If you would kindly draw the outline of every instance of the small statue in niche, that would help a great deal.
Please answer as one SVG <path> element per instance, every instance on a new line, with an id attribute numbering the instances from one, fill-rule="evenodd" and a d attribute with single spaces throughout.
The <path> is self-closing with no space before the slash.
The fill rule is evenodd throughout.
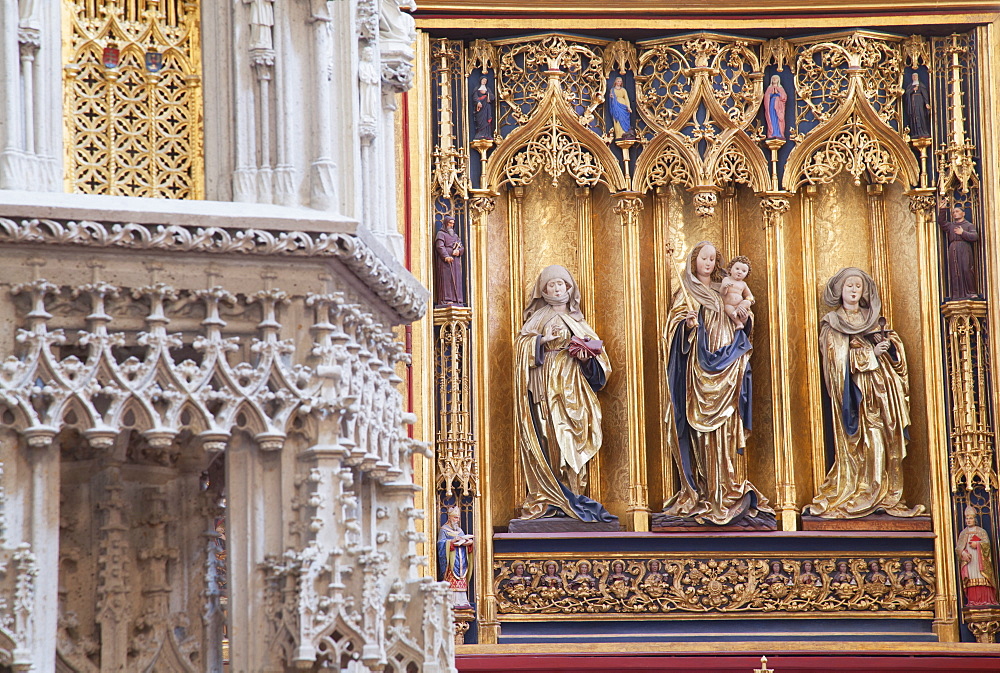
<path id="1" fill-rule="evenodd" d="M 521 507 L 521 519 L 537 519 L 547 517 L 567 517 L 586 522 L 616 522 L 615 518 L 599 503 L 581 494 L 587 484 L 587 464 L 599 451 L 603 442 L 601 406 L 595 393 L 605 386 L 611 366 L 602 342 L 581 313 L 579 288 L 568 270 L 558 265 L 551 265 L 541 271 L 524 312 L 524 323 L 515 341 L 515 364 L 519 379 L 515 395 L 515 413 L 519 429 L 519 451 L 527 488 L 526 497 Z"/>
<path id="2" fill-rule="evenodd" d="M 558 574 L 558 566 L 555 562 L 550 561 L 545 564 L 545 574 L 540 578 L 539 585 L 540 589 L 539 594 L 544 600 L 555 600 L 564 595 L 563 582 L 561 578 Z"/>
<path id="3" fill-rule="evenodd" d="M 995 569 L 991 557 L 991 547 L 989 537 L 985 529 L 977 524 L 975 507 L 967 506 L 964 511 L 965 527 L 959 534 L 956 549 L 958 556 L 962 589 L 966 605 L 971 607 L 998 605 Z"/>
<path id="4" fill-rule="evenodd" d="M 831 585 L 856 585 L 856 580 L 850 571 L 848 561 L 839 561 L 836 565 L 836 569 L 831 578 Z"/>
<path id="5" fill-rule="evenodd" d="M 780 561 L 772 561 L 770 565 L 770 572 L 764 579 L 764 583 L 770 585 L 778 584 L 785 585 L 792 583 L 790 579 L 784 572 Z"/>
<path id="6" fill-rule="evenodd" d="M 244 4 L 250 4 L 251 48 L 256 49 L 272 49 L 272 28 L 274 24 L 273 0 L 243 0 Z"/>
<path id="7" fill-rule="evenodd" d="M 939 198 L 939 212 L 938 223 L 945 235 L 947 243 L 948 296 L 953 299 L 964 299 L 978 297 L 976 278 L 973 267 L 974 253 L 972 244 L 980 239 L 976 226 L 966 218 L 964 209 L 960 207 L 947 208 L 947 203 L 943 198 Z"/>
<path id="8" fill-rule="evenodd" d="M 907 560 L 902 563 L 902 567 L 900 571 L 897 575 L 897 580 L 901 587 L 906 588 L 916 588 L 924 583 L 915 569 L 913 561 Z"/>
<path id="9" fill-rule="evenodd" d="M 465 534 L 460 525 L 461 510 L 457 507 L 452 507 L 447 510 L 447 519 L 440 529 L 437 545 L 439 567 L 442 575 L 442 580 L 448 582 L 451 595 L 451 605 L 456 608 L 471 608 L 468 597 L 468 580 L 471 570 L 472 553 L 474 542 L 473 536 Z"/>
<path id="10" fill-rule="evenodd" d="M 796 583 L 803 585 L 810 586 L 820 585 L 821 581 L 820 576 L 814 572 L 814 565 L 812 561 L 804 561 L 801 567 L 801 571 L 796 578 Z"/>
<path id="11" fill-rule="evenodd" d="M 755 299 L 744 279 L 750 275 L 751 269 L 750 259 L 745 256 L 737 256 L 730 261 L 729 274 L 722 280 L 720 292 L 723 298 L 724 310 L 732 321 L 737 330 L 744 328 L 744 322 L 748 317 L 751 305 L 755 303 Z"/>
<path id="12" fill-rule="evenodd" d="M 631 103 L 622 77 L 618 76 L 614 81 L 608 97 L 608 106 L 613 121 L 614 135 L 615 139 L 632 140 L 636 139 L 632 129 L 631 118 Z"/>
<path id="13" fill-rule="evenodd" d="M 883 570 L 879 561 L 877 560 L 871 560 L 868 564 L 869 571 L 864 575 L 864 581 L 866 585 L 889 585 L 890 581 L 888 576 Z"/>
<path id="14" fill-rule="evenodd" d="M 737 330 L 725 312 L 723 298 L 719 291 L 725 265 L 713 244 L 703 240 L 691 249 L 681 277 L 680 287 L 674 295 L 665 331 L 668 390 L 665 418 L 668 450 L 680 476 L 679 490 L 665 504 L 662 520 L 724 525 L 747 518 L 774 525 L 773 512 L 766 499 L 748 479 L 744 451 L 751 424 L 751 372 L 749 364 L 752 348 L 749 338 L 750 329 Z M 749 314 L 737 314 L 748 326 L 752 324 Z"/>
<path id="15" fill-rule="evenodd" d="M 776 74 L 771 77 L 769 85 L 765 91 L 764 98 L 765 119 L 767 128 L 766 139 L 786 139 L 785 120 L 785 112 L 787 100 L 787 95 L 781 84 L 780 76 Z"/>
<path id="16" fill-rule="evenodd" d="M 649 561 L 647 565 L 648 572 L 642 580 L 641 589 L 650 597 L 655 599 L 661 597 L 667 592 L 668 582 L 661 570 L 661 565 L 660 561 L 654 559 Z"/>
<path id="17" fill-rule="evenodd" d="M 375 51 L 372 46 L 364 46 L 361 51 L 358 67 L 358 74 L 360 90 L 360 114 L 363 137 L 370 139 L 375 137 L 380 109 L 381 87 L 381 80 L 380 65 L 376 57 Z"/>
<path id="18" fill-rule="evenodd" d="M 455 218 L 447 214 L 442 221 L 442 225 L 435 237 L 435 264 L 438 298 L 437 306 L 457 305 L 462 307 L 465 303 L 464 298 L 462 267 L 460 259 L 465 250 L 461 240 L 455 232 Z"/>
<path id="19" fill-rule="evenodd" d="M 480 86 L 474 90 L 472 97 L 472 103 L 474 123 L 474 130 L 473 139 L 493 139 L 493 120 L 494 98 L 488 87 L 488 77 L 482 76 Z"/>
<path id="20" fill-rule="evenodd" d="M 920 80 L 918 72 L 912 72 L 911 81 L 904 91 L 904 108 L 911 138 L 931 138 L 930 119 L 930 96 L 926 86 Z"/>
<path id="21" fill-rule="evenodd" d="M 834 463 L 810 507 L 812 515 L 835 519 L 861 518 L 882 510 L 890 516 L 911 517 L 921 514 L 925 507 L 907 508 L 903 501 L 902 461 L 905 456 L 908 439 L 906 429 L 910 423 L 908 373 L 904 347 L 895 332 L 885 328 L 885 320 L 881 315 L 881 300 L 874 282 L 868 274 L 857 268 L 849 267 L 841 270 L 830 279 L 824 293 L 824 302 L 833 308 L 820 322 L 820 347 L 826 390 L 834 408 L 833 431 Z"/>

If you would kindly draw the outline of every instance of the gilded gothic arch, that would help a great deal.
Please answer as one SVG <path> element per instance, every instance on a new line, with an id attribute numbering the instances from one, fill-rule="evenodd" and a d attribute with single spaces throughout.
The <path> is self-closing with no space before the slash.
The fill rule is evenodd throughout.
<path id="1" fill-rule="evenodd" d="M 581 123 L 580 118 L 567 102 L 562 83 L 565 72 L 551 69 L 546 72 L 547 86 L 544 96 L 528 122 L 514 131 L 501 143 L 487 162 L 485 184 L 493 189 L 505 183 L 511 186 L 527 186 L 543 171 L 555 181 L 564 173 L 568 173 L 578 186 L 593 187 L 600 183 L 606 185 L 612 193 L 626 189 L 627 183 L 617 159 L 600 137 Z"/>
<path id="2" fill-rule="evenodd" d="M 900 177 L 906 188 L 917 186 L 920 178 L 920 166 L 911 148 L 906 144 L 900 130 L 892 128 L 886 121 L 886 115 L 878 114 L 865 90 L 864 79 L 868 71 L 861 66 L 859 52 L 846 49 L 838 44 L 827 43 L 813 46 L 813 51 L 825 48 L 840 55 L 847 65 L 848 86 L 842 102 L 833 113 L 823 120 L 794 147 L 788 158 L 782 183 L 786 190 L 795 191 L 803 185 L 828 183 L 839 173 L 845 170 L 853 176 L 856 184 L 860 184 L 861 176 L 866 173 L 870 184 L 888 184 Z"/>

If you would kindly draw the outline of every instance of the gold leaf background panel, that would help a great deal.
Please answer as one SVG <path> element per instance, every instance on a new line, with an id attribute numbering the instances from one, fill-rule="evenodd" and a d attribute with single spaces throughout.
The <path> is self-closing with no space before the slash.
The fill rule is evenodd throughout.
<path id="1" fill-rule="evenodd" d="M 752 430 L 748 437 L 745 451 L 748 479 L 769 498 L 772 506 L 776 505 L 778 497 L 775 475 L 776 449 L 774 439 L 774 415 L 771 379 L 772 374 L 771 343 L 780 337 L 769 317 L 770 303 L 774 298 L 769 296 L 768 275 L 774 273 L 775 263 L 767 258 L 767 244 L 759 198 L 749 189 L 740 186 L 736 192 L 739 253 L 750 258 L 753 270 L 747 281 L 756 299 L 753 311 L 756 321 L 753 327 L 751 365 L 753 380 Z M 733 253 L 727 253 L 727 263 Z M 721 232 L 714 240 L 721 240 Z M 719 214 L 711 219 L 720 220 Z"/>
<path id="2" fill-rule="evenodd" d="M 923 347 L 920 326 L 919 290 L 916 280 L 921 272 L 917 252 L 914 222 L 899 184 L 886 185 L 885 203 L 889 269 L 892 280 L 890 288 L 879 286 L 880 294 L 889 294 L 893 313 L 887 316 L 889 327 L 897 330 L 906 348 L 909 370 L 911 415 L 910 440 L 904 464 L 904 496 L 908 505 L 929 504 L 929 461 L 923 379 Z M 814 213 L 814 238 L 816 269 L 815 280 L 806 279 L 807 289 L 811 287 L 820 320 L 831 309 L 821 302 L 822 293 L 829 278 L 844 266 L 855 266 L 872 274 L 872 234 L 869 222 L 869 205 L 864 186 L 855 186 L 850 175 L 841 172 L 831 183 L 819 186 Z M 817 346 L 810 346 L 806 352 L 812 357 L 818 357 Z"/>
<path id="3" fill-rule="evenodd" d="M 919 504 L 931 506 L 929 476 L 931 472 L 925 389 L 925 349 L 937 346 L 923 343 L 921 325 L 922 311 L 936 311 L 934 306 L 921 306 L 918 277 L 931 265 L 922 264 L 918 256 L 915 215 L 909 209 L 908 200 L 899 181 L 886 185 L 884 198 L 888 248 L 888 258 L 891 281 L 892 315 L 887 317 L 890 327 L 898 332 L 906 350 L 909 370 L 911 417 L 910 440 L 903 464 L 904 478 L 904 492 L 908 506 Z"/>
<path id="4" fill-rule="evenodd" d="M 625 324 L 625 311 L 623 251 L 623 228 L 619 216 L 613 210 L 614 202 L 607 189 L 600 185 L 593 192 L 594 240 L 595 259 L 594 263 L 595 293 L 597 308 L 591 324 L 604 341 L 613 369 L 606 385 L 598 395 L 602 406 L 604 443 L 599 454 L 602 504 L 625 524 L 630 485 L 628 458 L 629 422 L 639 422 L 629 417 L 626 369 L 626 330 L 640 327 Z M 639 214 L 640 221 L 648 216 L 649 203 Z"/>
<path id="5" fill-rule="evenodd" d="M 522 256 L 524 271 L 520 288 L 515 288 L 522 310 L 541 270 L 552 264 L 558 264 L 567 268 L 577 282 L 581 283 L 581 272 L 577 251 L 579 245 L 577 203 L 574 183 L 568 173 L 562 173 L 555 185 L 541 176 L 525 189 L 523 212 L 521 224 Z M 590 307 L 584 306 L 585 313 Z"/>
<path id="6" fill-rule="evenodd" d="M 167 0 L 158 3 L 147 0 L 71 0 L 64 3 L 64 26 L 69 37 L 64 55 L 68 66 L 64 71 L 64 115 L 66 122 L 66 191 L 95 194 L 187 199 L 204 197 L 201 83 L 199 2 Z M 156 73 L 147 69 L 147 50 L 159 53 L 163 65 Z M 104 48 L 118 49 L 117 64 L 104 66 Z"/>
<path id="7" fill-rule="evenodd" d="M 789 416 L 792 465 L 792 472 L 796 489 L 796 506 L 801 508 L 810 503 L 814 494 L 811 444 L 813 436 L 822 437 L 823 421 L 819 390 L 810 396 L 810 375 L 819 368 L 818 344 L 808 329 L 807 322 L 815 319 L 804 309 L 816 299 L 814 273 L 806 277 L 807 270 L 801 253 L 805 244 L 803 239 L 801 203 L 806 199 L 800 195 L 792 198 L 792 204 L 784 218 L 786 284 L 784 300 L 788 318 L 788 334 L 786 338 L 789 367 L 786 383 L 788 403 L 792 406 Z"/>
<path id="8" fill-rule="evenodd" d="M 512 316 L 510 267 L 508 263 L 511 251 L 507 223 L 508 203 L 512 200 L 509 190 L 499 196 L 496 209 L 489 215 L 487 234 L 489 249 L 488 297 L 476 297 L 476 306 L 485 306 L 490 317 L 487 343 L 490 396 L 489 421 L 489 480 L 483 486 L 493 492 L 491 517 L 493 526 L 506 526 L 524 497 L 515 482 L 514 445 L 517 430 L 513 410 L 513 388 L 512 365 L 513 359 L 512 326 L 515 322 L 520 329 L 520 311 Z M 484 429 L 477 429 L 477 433 L 482 433 Z"/>

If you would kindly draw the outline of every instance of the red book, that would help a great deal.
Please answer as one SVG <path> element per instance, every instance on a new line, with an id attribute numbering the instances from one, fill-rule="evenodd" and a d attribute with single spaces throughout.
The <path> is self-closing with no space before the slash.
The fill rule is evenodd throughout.
<path id="1" fill-rule="evenodd" d="M 576 357 L 583 352 L 589 353 L 593 357 L 600 355 L 603 349 L 603 341 L 599 339 L 593 339 L 589 337 L 583 337 L 573 336 L 570 341 L 567 348 L 572 356 Z"/>

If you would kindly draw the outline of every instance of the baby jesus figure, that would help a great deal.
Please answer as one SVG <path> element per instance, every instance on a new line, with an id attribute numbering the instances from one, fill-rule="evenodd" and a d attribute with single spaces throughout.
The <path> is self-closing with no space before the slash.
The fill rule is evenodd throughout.
<path id="1" fill-rule="evenodd" d="M 719 291 L 722 296 L 724 310 L 733 322 L 736 329 L 742 329 L 750 312 L 750 306 L 755 303 L 755 299 L 744 279 L 750 275 L 751 268 L 750 261 L 746 256 L 739 255 L 733 258 L 730 263 L 728 276 L 721 282 Z"/>

